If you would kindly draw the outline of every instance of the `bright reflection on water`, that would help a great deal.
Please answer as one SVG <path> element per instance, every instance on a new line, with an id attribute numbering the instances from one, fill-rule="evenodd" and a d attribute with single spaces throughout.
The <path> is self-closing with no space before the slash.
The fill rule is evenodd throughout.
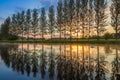
<path id="1" fill-rule="evenodd" d="M 68 45 L 60 44 L 14 44 L 0 44 L 0 80 L 120 80 L 120 46 L 118 45 L 103 45 L 77 44 L 66 44 Z"/>

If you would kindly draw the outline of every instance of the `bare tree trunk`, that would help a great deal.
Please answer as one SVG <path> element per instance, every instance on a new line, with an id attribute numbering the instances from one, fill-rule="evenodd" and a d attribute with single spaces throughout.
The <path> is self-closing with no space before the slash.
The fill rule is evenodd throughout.
<path id="1" fill-rule="evenodd" d="M 42 43 L 44 38 L 43 30 L 42 33 Z"/>
<path id="2" fill-rule="evenodd" d="M 71 22 L 70 24 L 70 42 L 72 39 L 72 28 L 71 30 L 72 26 L 71 28 Z"/>
<path id="3" fill-rule="evenodd" d="M 66 38 L 66 27 L 65 25 L 64 36 L 64 41 Z"/>
<path id="4" fill-rule="evenodd" d="M 35 51 L 36 46 L 35 41 L 36 36 L 35 33 L 35 26 L 34 28 L 34 53 Z"/>
<path id="5" fill-rule="evenodd" d="M 84 39 L 84 22 L 82 25 L 82 39 Z"/>
<path id="6" fill-rule="evenodd" d="M 28 41 L 27 48 L 29 51 L 29 27 L 28 29 L 27 39 Z"/>
<path id="7" fill-rule="evenodd" d="M 51 41 L 52 39 L 52 30 L 51 32 Z"/>
<path id="8" fill-rule="evenodd" d="M 78 33 L 79 29 L 78 25 L 79 21 L 77 21 L 77 42 L 78 40 Z"/>
<path id="9" fill-rule="evenodd" d="M 99 40 L 99 31 L 98 28 L 100 27 L 97 27 L 97 40 Z"/>
<path id="10" fill-rule="evenodd" d="M 88 42 L 90 39 L 90 17 L 89 19 L 89 27 L 88 31 L 89 29 L 88 34 Z"/>
<path id="11" fill-rule="evenodd" d="M 118 26 L 118 24 L 117 26 L 118 22 L 117 18 L 119 17 L 116 17 L 116 22 L 115 26 L 116 36 L 115 37 L 117 41 L 117 34 L 118 36 L 117 32 L 118 34 L 118 28 L 117 30 Z M 117 14 L 117 16 L 118 16 L 118 15 Z"/>
<path id="12" fill-rule="evenodd" d="M 99 71 L 100 73 L 100 63 L 99 59 L 100 57 L 99 50 L 99 46 L 97 46 L 97 65 L 96 63 L 97 67 L 98 78 L 100 78 Z"/>
<path id="13" fill-rule="evenodd" d="M 117 35 L 118 31 L 116 26 L 116 32 L 115 37 L 117 41 L 118 39 L 117 37 L 118 33 Z"/>
<path id="14" fill-rule="evenodd" d="M 61 31 L 62 33 L 61 28 L 61 23 L 60 26 L 60 41 L 61 39 Z"/>

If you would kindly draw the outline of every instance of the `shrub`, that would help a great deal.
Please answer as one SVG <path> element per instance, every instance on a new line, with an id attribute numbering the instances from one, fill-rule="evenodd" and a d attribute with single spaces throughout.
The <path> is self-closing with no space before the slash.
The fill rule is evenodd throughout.
<path id="1" fill-rule="evenodd" d="M 112 39 L 113 37 L 113 35 L 109 33 L 105 33 L 103 37 L 105 40 Z"/>

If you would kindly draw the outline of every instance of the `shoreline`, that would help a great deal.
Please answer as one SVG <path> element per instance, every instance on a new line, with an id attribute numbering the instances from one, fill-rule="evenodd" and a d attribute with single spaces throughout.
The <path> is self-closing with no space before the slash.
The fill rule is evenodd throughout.
<path id="1" fill-rule="evenodd" d="M 116 40 L 112 39 L 113 40 L 77 40 L 79 41 L 75 40 L 70 40 L 72 41 L 68 40 L 43 40 L 45 41 L 37 40 L 33 41 L 35 40 L 28 40 L 30 41 L 25 40 L 21 41 L 23 40 L 0 40 L 0 43 L 49 43 L 47 44 L 52 43 L 57 43 L 70 44 L 76 43 L 81 44 L 120 44 L 120 40 Z"/>

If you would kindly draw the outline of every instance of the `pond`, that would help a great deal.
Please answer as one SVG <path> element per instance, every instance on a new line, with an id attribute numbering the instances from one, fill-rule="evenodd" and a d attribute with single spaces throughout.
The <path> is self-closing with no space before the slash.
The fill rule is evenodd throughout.
<path id="1" fill-rule="evenodd" d="M 104 44 L 79 44 L 32 44 L 28 43 L 24 44 L 6 43 L 0 43 L 0 80 L 120 80 L 120 45 Z"/>

